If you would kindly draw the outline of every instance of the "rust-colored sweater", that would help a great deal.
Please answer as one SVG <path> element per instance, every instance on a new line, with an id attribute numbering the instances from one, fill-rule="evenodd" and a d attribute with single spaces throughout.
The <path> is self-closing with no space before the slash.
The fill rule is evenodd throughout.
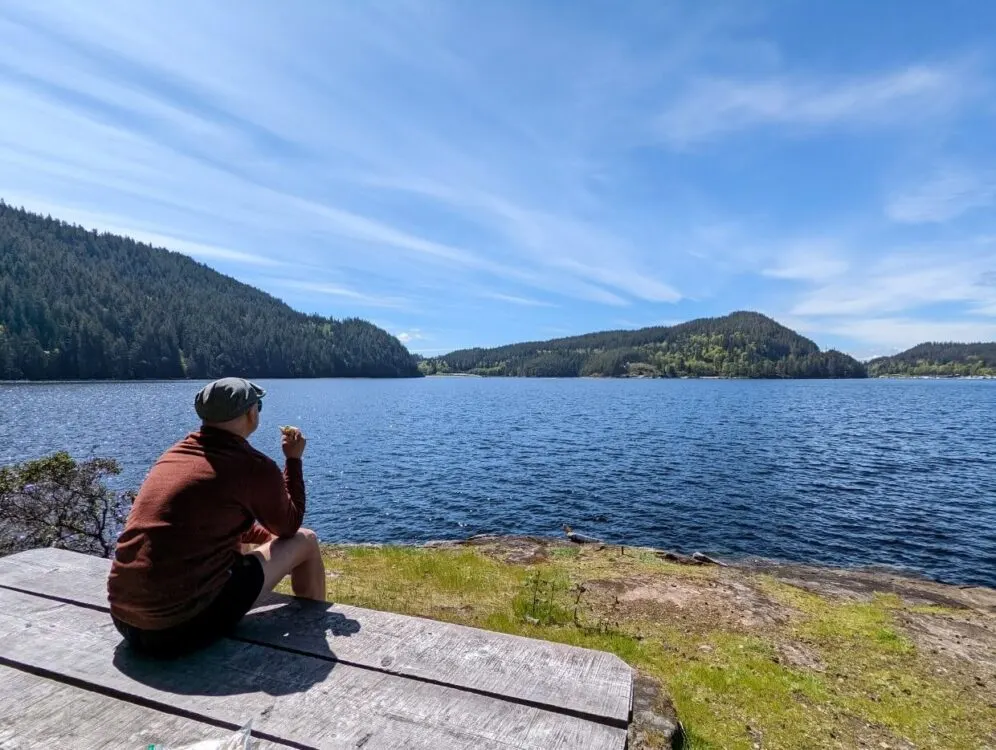
<path id="1" fill-rule="evenodd" d="M 243 543 L 264 543 L 276 537 L 292 537 L 300 528 L 305 510 L 305 494 L 301 459 L 287 459 L 283 475 L 275 462 L 234 434 L 204 426 L 199 432 L 192 433 L 165 452 L 152 468 L 139 491 L 117 545 L 108 583 L 111 613 L 120 620 L 140 629 L 159 630 L 181 624 L 205 609 L 223 587 Z"/>

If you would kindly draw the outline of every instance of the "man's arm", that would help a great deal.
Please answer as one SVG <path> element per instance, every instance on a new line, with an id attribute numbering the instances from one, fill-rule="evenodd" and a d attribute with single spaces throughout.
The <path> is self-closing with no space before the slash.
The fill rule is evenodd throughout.
<path id="1" fill-rule="evenodd" d="M 282 474 L 275 463 L 261 456 L 255 466 L 247 486 L 248 506 L 257 522 L 248 533 L 254 533 L 258 525 L 275 536 L 284 538 L 293 536 L 301 526 L 306 508 L 302 458 L 306 442 L 298 429 L 284 434 L 282 441 L 282 448 L 285 455 L 285 468 Z"/>
<path id="2" fill-rule="evenodd" d="M 248 531 L 244 532 L 240 540 L 243 545 L 258 545 L 268 543 L 277 537 L 257 522 L 254 522 L 252 526 Z"/>

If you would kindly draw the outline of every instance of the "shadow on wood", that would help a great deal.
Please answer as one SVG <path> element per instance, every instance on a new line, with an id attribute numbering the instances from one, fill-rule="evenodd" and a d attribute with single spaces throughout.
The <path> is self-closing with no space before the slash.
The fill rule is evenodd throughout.
<path id="1" fill-rule="evenodd" d="M 333 602 L 322 602 L 288 596 L 266 591 L 258 597 L 252 608 L 238 624 L 235 635 L 238 639 L 252 632 L 276 633 L 281 627 L 288 631 L 286 635 L 297 639 L 308 635 L 319 636 L 349 637 L 360 632 L 361 626 L 360 622 L 339 612 L 330 611 Z M 281 647 L 279 643 L 268 641 L 267 645 Z"/>
<path id="2" fill-rule="evenodd" d="M 24 677 L 20 682 L 0 676 L 0 718 L 31 716 L 36 744 L 100 747 L 146 746 L 159 738 L 135 734 L 144 726 L 156 734 L 217 736 L 216 728 L 235 729 L 252 718 L 254 733 L 275 747 L 435 750 L 622 750 L 625 746 L 632 690 L 632 670 L 614 655 L 413 617 L 275 595 L 261 598 L 231 636 L 187 657 L 164 661 L 142 656 L 123 643 L 108 614 L 106 598 L 107 560 L 44 548 L 0 559 L 0 662 Z M 79 716 L 85 716 L 91 741 L 78 742 Z M 15 738 L 30 736 L 17 727 Z"/>
<path id="3" fill-rule="evenodd" d="M 114 649 L 113 664 L 118 671 L 131 679 L 156 689 L 187 695 L 231 695 L 262 692 L 272 695 L 303 693 L 327 679 L 339 660 L 325 639 L 328 633 L 348 637 L 360 631 L 360 623 L 339 613 L 325 611 L 328 605 L 306 600 L 294 600 L 296 615 L 310 614 L 299 619 L 305 628 L 293 627 L 293 637 L 287 632 L 287 645 L 271 644 L 272 651 L 261 650 L 251 639 L 223 639 L 193 653 L 173 658 L 156 658 L 136 651 L 123 641 Z M 261 629 L 273 632 L 275 626 L 294 625 L 281 616 L 284 606 L 255 610 L 242 619 L 248 633 Z M 305 635 L 308 650 L 303 654 L 298 641 Z"/>
<path id="4" fill-rule="evenodd" d="M 334 639 L 349 638 L 362 630 L 360 622 L 340 612 L 331 611 L 332 602 L 320 602 L 267 592 L 257 599 L 253 608 L 238 624 L 233 634 L 234 639 L 323 658 L 338 659 L 330 646 Z"/>

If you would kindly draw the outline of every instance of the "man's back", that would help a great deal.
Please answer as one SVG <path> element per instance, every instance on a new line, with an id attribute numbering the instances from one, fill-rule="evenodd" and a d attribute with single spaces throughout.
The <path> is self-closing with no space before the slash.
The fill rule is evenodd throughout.
<path id="1" fill-rule="evenodd" d="M 154 464 L 137 497 L 117 547 L 108 586 L 112 615 L 134 627 L 154 630 L 171 627 L 189 619 L 205 608 L 225 585 L 245 534 L 254 528 L 254 518 L 276 536 L 292 536 L 300 526 L 304 511 L 304 486 L 300 459 L 288 459 L 285 477 L 273 461 L 250 446 L 242 437 L 206 426 L 173 446 Z"/>

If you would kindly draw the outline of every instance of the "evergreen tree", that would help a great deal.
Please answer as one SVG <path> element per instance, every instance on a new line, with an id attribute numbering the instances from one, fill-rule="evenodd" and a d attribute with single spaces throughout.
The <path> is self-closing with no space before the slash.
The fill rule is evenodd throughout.
<path id="1" fill-rule="evenodd" d="M 395 337 L 367 322 L 356 319 L 337 320 L 299 313 L 275 298 L 213 270 L 189 257 L 111 234 L 99 233 L 17 209 L 0 200 L 0 379 L 61 379 L 212 378 L 235 374 L 250 377 L 407 377 L 419 375 L 416 360 Z"/>
<path id="2" fill-rule="evenodd" d="M 955 343 L 924 343 L 897 355 L 875 359 L 868 363 L 869 373 L 874 376 L 996 376 L 996 342 L 963 344 Z"/>
<path id="3" fill-rule="evenodd" d="M 750 312 L 737 312 L 724 317 L 695 320 L 671 327 L 653 327 L 632 331 L 610 331 L 541 342 L 530 342 L 488 349 L 460 350 L 419 364 L 423 372 L 463 372 L 483 375 L 572 377 L 579 376 L 733 377 L 744 378 L 849 378 L 866 376 L 865 366 L 851 357 L 836 351 L 821 352 L 816 344 L 765 316 Z"/>

